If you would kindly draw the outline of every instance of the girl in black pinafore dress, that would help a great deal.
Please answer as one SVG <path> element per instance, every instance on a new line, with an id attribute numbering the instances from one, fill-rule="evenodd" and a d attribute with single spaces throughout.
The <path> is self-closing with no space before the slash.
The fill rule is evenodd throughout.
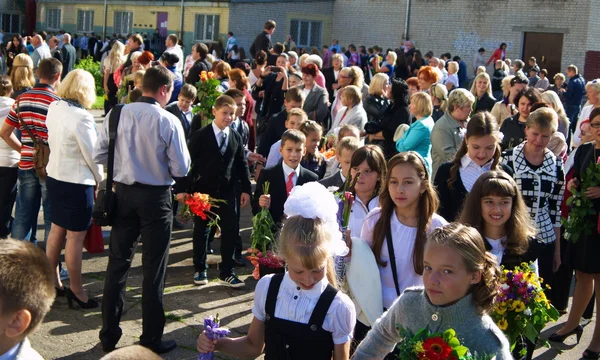
<path id="1" fill-rule="evenodd" d="M 333 262 L 335 255 L 341 255 L 340 246 L 345 249 L 335 220 L 337 204 L 332 195 L 321 185 L 315 182 L 295 187 L 286 202 L 285 211 L 289 216 L 280 234 L 278 254 L 285 260 L 287 269 L 285 274 L 268 275 L 259 280 L 255 290 L 255 299 L 252 311 L 254 316 L 247 336 L 234 339 L 224 338 L 213 341 L 209 340 L 204 333 L 198 339 L 198 352 L 218 351 L 242 358 L 256 358 L 264 351 L 266 360 L 313 360 L 348 359 L 351 337 L 356 319 L 354 305 L 348 296 L 337 290 Z"/>

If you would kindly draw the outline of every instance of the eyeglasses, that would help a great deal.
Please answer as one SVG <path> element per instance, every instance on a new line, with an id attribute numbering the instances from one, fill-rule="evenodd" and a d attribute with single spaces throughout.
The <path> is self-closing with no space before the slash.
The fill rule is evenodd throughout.
<path id="1" fill-rule="evenodd" d="M 600 128 L 600 122 L 591 122 L 590 125 L 590 127 L 598 129 L 596 128 Z"/>

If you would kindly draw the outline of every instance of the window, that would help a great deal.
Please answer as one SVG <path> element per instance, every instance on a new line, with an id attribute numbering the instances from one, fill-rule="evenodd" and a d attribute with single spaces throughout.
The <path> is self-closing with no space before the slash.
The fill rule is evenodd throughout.
<path id="1" fill-rule="evenodd" d="M 315 21 L 292 19 L 290 26 L 290 34 L 292 38 L 296 43 L 297 47 L 314 47 L 319 48 L 321 47 L 322 27 L 322 21 Z"/>
<path id="2" fill-rule="evenodd" d="M 47 9 L 46 12 L 46 26 L 48 29 L 52 29 L 56 30 L 60 29 L 61 21 L 61 9 L 53 8 L 55 9 Z"/>
<path id="3" fill-rule="evenodd" d="M 77 17 L 77 31 L 80 32 L 92 32 L 93 30 L 93 23 L 94 11 L 92 10 L 78 10 Z"/>
<path id="4" fill-rule="evenodd" d="M 203 15 L 197 14 L 195 18 L 195 41 L 214 41 L 218 40 L 219 30 L 219 25 L 220 15 Z"/>
<path id="5" fill-rule="evenodd" d="M 115 12 L 114 19 L 114 32 L 118 34 L 126 35 L 132 33 L 133 17 L 133 12 Z"/>
<path id="6" fill-rule="evenodd" d="M 0 28 L 3 32 L 8 34 L 15 33 L 19 33 L 20 23 L 20 16 L 17 14 L 10 14 L 0 13 Z"/>

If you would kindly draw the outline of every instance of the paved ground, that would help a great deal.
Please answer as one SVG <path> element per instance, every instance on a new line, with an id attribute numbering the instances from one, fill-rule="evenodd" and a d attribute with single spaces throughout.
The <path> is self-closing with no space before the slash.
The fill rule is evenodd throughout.
<path id="1" fill-rule="evenodd" d="M 219 285 L 216 281 L 210 282 L 207 286 L 199 287 L 192 285 L 192 256 L 191 229 L 174 231 L 171 246 L 164 298 L 165 310 L 168 318 L 164 338 L 176 340 L 179 345 L 177 349 L 166 355 L 165 359 L 196 359 L 195 341 L 202 328 L 203 318 L 218 313 L 222 319 L 222 324 L 230 328 L 235 336 L 245 335 L 252 318 L 251 311 L 256 280 L 251 277 L 252 267 L 238 268 L 238 272 L 246 283 L 245 290 L 235 290 Z M 102 322 L 100 309 L 88 310 L 69 310 L 64 298 L 59 298 L 41 326 L 31 337 L 32 345 L 47 359 L 92 360 L 101 358 L 103 354 L 98 341 L 98 334 Z M 127 290 L 125 310 L 121 324 L 123 335 L 118 345 L 119 347 L 138 343 L 141 332 L 141 252 L 138 247 L 129 278 Z M 103 254 L 95 255 L 84 254 L 83 268 L 85 288 L 91 296 L 100 301 L 107 262 L 107 249 Z M 536 351 L 534 359 L 579 359 L 581 354 L 591 339 L 594 323 L 586 327 L 581 343 L 574 347 L 575 337 L 569 338 L 565 344 L 555 344 L 553 349 L 540 348 Z M 250 209 L 244 209 L 241 221 L 242 237 L 245 247 L 249 246 L 250 225 Z M 209 277 L 215 280 L 218 273 L 216 264 L 219 260 L 219 255 L 210 255 L 209 260 L 210 264 Z M 543 339 L 559 328 L 560 324 L 566 320 L 566 315 L 556 323 L 550 324 L 542 335 Z M 217 353 L 217 359 L 232 359 Z M 219 239 L 216 239 L 213 247 L 218 250 Z M 43 230 L 38 232 L 38 238 L 43 240 Z M 101 112 L 95 110 L 95 115 L 99 116 Z M 105 234 L 106 239 L 109 234 L 108 228 Z"/>

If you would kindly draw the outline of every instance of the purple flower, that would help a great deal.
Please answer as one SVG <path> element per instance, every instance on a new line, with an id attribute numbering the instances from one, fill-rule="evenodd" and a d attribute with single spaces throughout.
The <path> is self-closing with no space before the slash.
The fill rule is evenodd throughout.
<path id="1" fill-rule="evenodd" d="M 216 317 L 210 316 L 204 319 L 204 328 L 206 335 L 210 340 L 214 340 L 222 338 L 228 336 L 231 331 L 225 328 L 220 328 L 218 316 Z M 205 353 L 198 356 L 198 360 L 214 360 L 214 352 L 209 353 Z"/>

